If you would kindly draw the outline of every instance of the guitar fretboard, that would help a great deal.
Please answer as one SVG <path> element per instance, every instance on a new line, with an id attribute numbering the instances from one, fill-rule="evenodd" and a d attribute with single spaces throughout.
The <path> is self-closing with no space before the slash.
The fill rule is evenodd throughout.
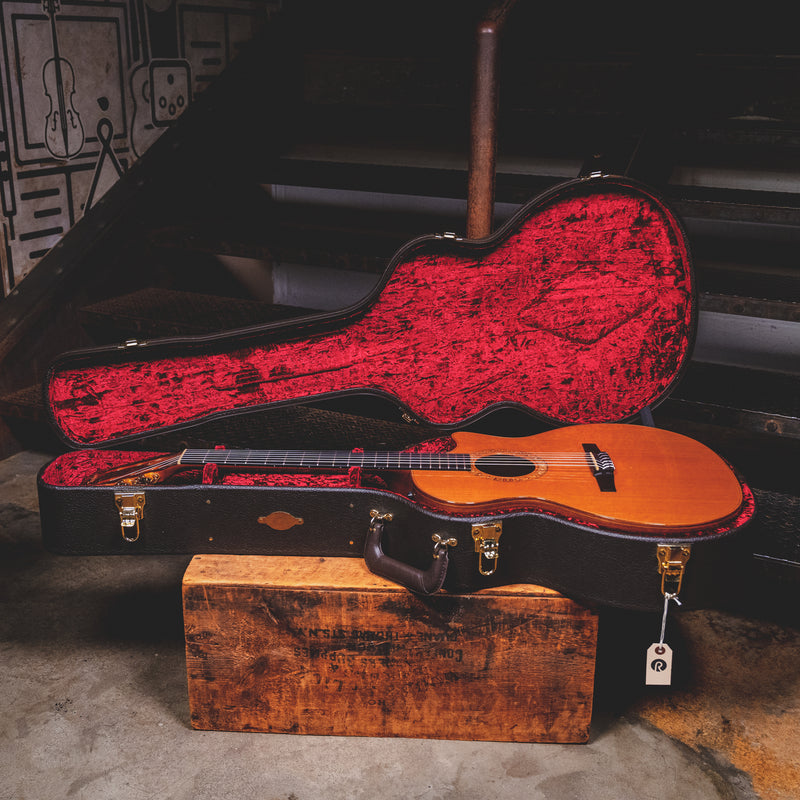
<path id="1" fill-rule="evenodd" d="M 367 452 L 336 451 L 276 450 L 215 450 L 187 449 L 180 457 L 180 463 L 186 465 L 196 465 L 215 464 L 219 466 L 298 470 L 312 469 L 346 469 L 352 467 L 361 467 L 379 470 L 425 470 L 470 471 L 472 461 L 467 453 L 414 453 L 385 451 Z"/>

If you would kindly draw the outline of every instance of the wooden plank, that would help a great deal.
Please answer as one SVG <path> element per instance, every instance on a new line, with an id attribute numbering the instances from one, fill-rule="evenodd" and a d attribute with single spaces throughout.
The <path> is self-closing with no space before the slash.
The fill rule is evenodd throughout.
<path id="1" fill-rule="evenodd" d="M 370 573 L 359 559 L 253 557 L 196 555 L 185 573 L 183 588 L 191 724 L 198 729 L 257 731 L 286 733 L 540 742 L 586 742 L 591 718 L 598 614 L 549 589 L 532 586 L 501 587 L 468 595 L 441 594 L 424 599 Z"/>

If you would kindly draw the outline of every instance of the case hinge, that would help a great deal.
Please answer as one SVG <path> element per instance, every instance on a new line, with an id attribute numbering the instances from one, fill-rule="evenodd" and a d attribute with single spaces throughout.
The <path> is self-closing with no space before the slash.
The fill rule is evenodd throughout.
<path id="1" fill-rule="evenodd" d="M 119 513 L 122 538 L 127 542 L 134 542 L 138 540 L 140 533 L 139 523 L 143 518 L 145 499 L 144 493 L 138 492 L 136 493 L 115 493 L 114 498 Z"/>
<path id="2" fill-rule="evenodd" d="M 687 562 L 691 554 L 691 548 L 687 546 L 659 546 L 657 550 L 658 568 L 661 575 L 661 594 L 677 596 L 680 592 Z"/>
<path id="3" fill-rule="evenodd" d="M 502 522 L 486 523 L 472 525 L 472 536 L 475 543 L 475 550 L 478 554 L 478 562 L 479 572 L 486 577 L 495 573 L 499 556 L 499 540 L 502 533 Z"/>

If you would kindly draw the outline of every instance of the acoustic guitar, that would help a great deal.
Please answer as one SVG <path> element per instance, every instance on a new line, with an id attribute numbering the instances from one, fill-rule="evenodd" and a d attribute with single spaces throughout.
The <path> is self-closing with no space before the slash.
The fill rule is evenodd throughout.
<path id="1" fill-rule="evenodd" d="M 710 449 L 687 436 L 655 428 L 621 424 L 591 424 L 562 427 L 528 437 L 510 438 L 463 432 L 452 434 L 456 447 L 443 453 L 373 451 L 369 452 L 286 450 L 221 450 L 187 449 L 178 454 L 93 473 L 87 483 L 98 486 L 160 484 L 178 472 L 213 464 L 225 469 L 285 472 L 341 471 L 354 467 L 404 476 L 412 499 L 442 513 L 479 515 L 518 510 L 540 510 L 615 530 L 664 534 L 698 530 L 722 524 L 736 516 L 744 503 L 740 481 L 727 463 Z"/>

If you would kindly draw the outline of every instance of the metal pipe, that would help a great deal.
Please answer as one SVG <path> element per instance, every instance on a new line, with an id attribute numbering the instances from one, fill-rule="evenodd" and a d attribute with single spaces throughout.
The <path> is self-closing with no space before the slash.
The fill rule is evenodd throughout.
<path id="1" fill-rule="evenodd" d="M 487 237 L 491 232 L 492 227 L 495 186 L 498 94 L 497 66 L 500 36 L 508 15 L 517 0 L 495 0 L 477 27 L 473 90 L 471 105 L 471 146 L 468 182 L 467 235 L 470 239 Z"/>

